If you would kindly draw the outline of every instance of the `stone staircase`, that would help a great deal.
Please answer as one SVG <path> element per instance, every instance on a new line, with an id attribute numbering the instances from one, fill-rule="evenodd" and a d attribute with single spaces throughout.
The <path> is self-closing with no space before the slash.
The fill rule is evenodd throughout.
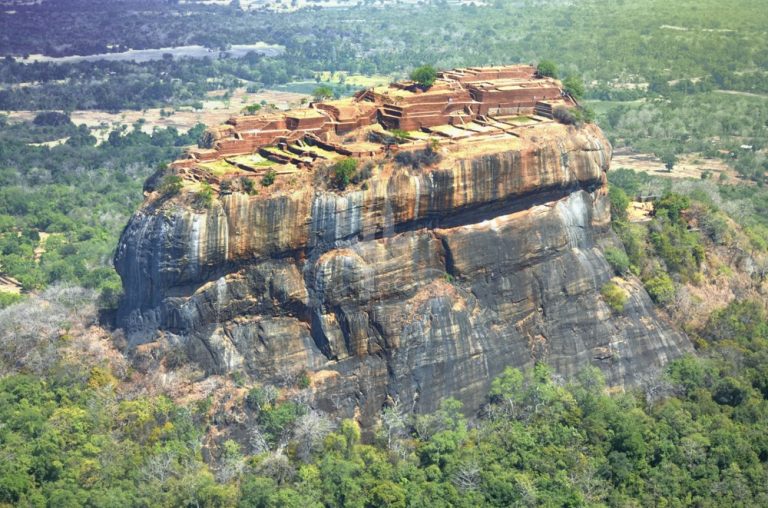
<path id="1" fill-rule="evenodd" d="M 534 111 L 534 115 L 546 118 L 552 120 L 554 117 L 553 113 L 554 111 L 553 105 L 548 102 L 540 101 L 535 104 Z"/>

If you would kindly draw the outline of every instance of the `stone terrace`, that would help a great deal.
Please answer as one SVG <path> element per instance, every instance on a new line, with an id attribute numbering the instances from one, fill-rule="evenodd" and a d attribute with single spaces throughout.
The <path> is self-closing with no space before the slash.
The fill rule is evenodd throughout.
<path id="1" fill-rule="evenodd" d="M 203 147 L 189 149 L 184 157 L 170 165 L 180 175 L 199 175 L 208 171 L 214 184 L 229 174 L 257 176 L 273 169 L 280 173 L 312 168 L 316 164 L 344 157 L 373 158 L 389 152 L 420 149 L 437 144 L 460 144 L 476 141 L 501 139 L 516 136 L 515 131 L 551 121 L 555 107 L 572 107 L 576 102 L 562 90 L 561 83 L 555 79 L 539 77 L 532 66 L 472 67 L 441 72 L 433 85 L 426 89 L 410 81 L 360 91 L 352 98 L 312 103 L 306 108 L 285 112 L 233 117 L 224 124 L 207 130 L 203 138 Z"/>

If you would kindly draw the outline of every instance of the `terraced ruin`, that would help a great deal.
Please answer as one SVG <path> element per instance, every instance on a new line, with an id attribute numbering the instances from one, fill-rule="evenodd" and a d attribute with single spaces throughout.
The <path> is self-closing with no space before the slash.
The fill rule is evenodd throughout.
<path id="1" fill-rule="evenodd" d="M 538 76 L 534 67 L 526 65 L 457 69 L 440 73 L 432 86 L 425 88 L 412 81 L 394 83 L 388 86 L 365 89 L 350 98 L 312 103 L 306 108 L 286 112 L 234 117 L 222 125 L 207 130 L 202 147 L 188 150 L 184 159 L 175 161 L 172 166 L 178 173 L 200 176 L 198 171 L 185 171 L 194 168 L 211 174 L 210 181 L 216 185 L 227 174 L 260 176 L 269 171 L 288 174 L 346 157 L 369 159 L 401 151 L 416 150 L 443 145 L 448 147 L 473 143 L 504 143 L 519 136 L 519 131 L 552 121 L 555 107 L 575 107 L 576 101 L 564 91 L 560 82 L 551 78 Z"/>

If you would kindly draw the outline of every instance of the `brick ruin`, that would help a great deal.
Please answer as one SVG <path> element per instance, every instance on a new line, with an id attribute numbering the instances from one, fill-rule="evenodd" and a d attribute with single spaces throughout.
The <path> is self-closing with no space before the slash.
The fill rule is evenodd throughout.
<path id="1" fill-rule="evenodd" d="M 233 117 L 224 124 L 207 130 L 203 137 L 206 148 L 190 148 L 183 158 L 172 163 L 171 167 L 179 174 L 197 175 L 211 163 L 226 163 L 240 171 L 263 173 L 270 164 L 280 164 L 296 168 L 306 168 L 341 157 L 372 158 L 389 151 L 420 149 L 431 143 L 446 143 L 504 135 L 514 135 L 515 130 L 538 123 L 552 121 L 554 109 L 559 106 L 573 107 L 577 102 L 563 90 L 560 82 L 552 78 L 538 76 L 534 67 L 526 65 L 494 67 L 472 67 L 440 72 L 434 84 L 426 90 L 410 80 L 360 91 L 351 98 L 311 103 L 307 108 L 282 112 Z"/>

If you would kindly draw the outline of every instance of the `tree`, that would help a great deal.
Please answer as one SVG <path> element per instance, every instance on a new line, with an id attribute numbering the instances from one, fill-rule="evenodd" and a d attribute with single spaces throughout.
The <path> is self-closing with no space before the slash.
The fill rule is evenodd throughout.
<path id="1" fill-rule="evenodd" d="M 255 185 L 254 180 L 246 177 L 241 177 L 240 182 L 244 192 L 250 195 L 255 194 Z"/>
<path id="2" fill-rule="evenodd" d="M 658 272 L 655 276 L 645 281 L 644 286 L 651 297 L 656 303 L 663 304 L 672 301 L 675 295 L 675 287 L 671 278 L 665 272 Z"/>
<path id="3" fill-rule="evenodd" d="M 614 311 L 618 313 L 623 312 L 629 296 L 625 290 L 613 282 L 607 282 L 602 287 L 600 292 L 608 306 Z"/>
<path id="4" fill-rule="evenodd" d="M 677 223 L 681 221 L 682 217 L 682 212 L 690 207 L 691 203 L 689 198 L 687 196 L 672 192 L 674 193 L 668 193 L 654 203 L 654 214 L 658 215 L 665 214 L 672 222 Z"/>
<path id="5" fill-rule="evenodd" d="M 0 291 L 0 309 L 4 308 L 19 302 L 23 299 L 22 295 L 10 292 Z"/>
<path id="6" fill-rule="evenodd" d="M 201 185 L 200 189 L 196 194 L 195 201 L 198 206 L 202 208 L 210 208 L 213 203 L 214 193 L 213 189 L 209 183 L 203 182 Z"/>
<path id="7" fill-rule="evenodd" d="M 299 459 L 309 463 L 313 452 L 321 449 L 322 443 L 326 436 L 332 432 L 333 428 L 333 422 L 327 417 L 316 411 L 311 411 L 298 419 L 294 431 L 294 438 L 296 442 L 296 454 Z"/>
<path id="8" fill-rule="evenodd" d="M 671 172 L 677 162 L 677 156 L 673 151 L 669 150 L 660 154 L 659 157 L 664 164 L 668 172 Z"/>
<path id="9" fill-rule="evenodd" d="M 393 404 L 383 410 L 381 420 L 380 435 L 386 443 L 388 449 L 398 452 L 402 450 L 400 438 L 407 436 L 407 429 L 408 419 L 400 404 L 399 398 L 396 398 Z"/>
<path id="10" fill-rule="evenodd" d="M 517 369 L 511 367 L 507 367 L 502 374 L 493 380 L 491 386 L 489 393 L 489 398 L 493 408 L 500 409 L 500 414 L 506 417 L 513 415 L 518 411 L 522 399 L 524 380 L 522 373 Z"/>
<path id="11" fill-rule="evenodd" d="M 429 88 L 433 85 L 435 81 L 437 76 L 437 72 L 435 68 L 430 65 L 423 65 L 413 70 L 410 75 L 410 79 L 425 88 Z"/>
<path id="12" fill-rule="evenodd" d="M 160 185 L 158 190 L 163 194 L 170 195 L 175 195 L 182 191 L 183 185 L 183 180 L 180 176 L 172 174 L 167 174 L 163 179 Z"/>
<path id="13" fill-rule="evenodd" d="M 577 120 L 577 124 L 581 125 L 583 123 L 593 123 L 595 119 L 595 114 L 594 110 L 589 107 L 585 106 L 578 106 L 575 110 Z"/>
<path id="14" fill-rule="evenodd" d="M 454 485 L 463 492 L 476 490 L 481 482 L 481 478 L 480 474 L 481 470 L 477 463 L 472 461 L 463 465 L 457 469 L 453 476 L 452 480 Z"/>
<path id="15" fill-rule="evenodd" d="M 333 165 L 334 181 L 337 187 L 342 190 L 346 188 L 355 172 L 357 167 L 357 161 L 351 158 L 347 158 Z"/>
<path id="16" fill-rule="evenodd" d="M 552 113 L 554 119 L 566 125 L 573 125 L 577 123 L 577 117 L 573 114 L 572 109 L 561 105 L 555 107 Z"/>
<path id="17" fill-rule="evenodd" d="M 38 126 L 54 126 L 71 125 L 72 123 L 70 118 L 67 114 L 54 111 L 45 111 L 37 114 L 32 122 Z"/>
<path id="18" fill-rule="evenodd" d="M 617 275 L 625 275 L 629 269 L 630 262 L 628 257 L 624 250 L 619 249 L 612 247 L 607 247 L 604 252 L 606 261 L 609 263 Z"/>
<path id="19" fill-rule="evenodd" d="M 557 78 L 557 69 L 556 65 L 553 61 L 544 59 L 546 60 L 541 60 L 537 66 L 536 72 L 539 77 L 548 77 Z"/>
<path id="20" fill-rule="evenodd" d="M 261 181 L 262 185 L 262 186 L 266 187 L 270 186 L 274 183 L 277 173 L 275 170 L 268 170 L 264 175 Z"/>
<path id="21" fill-rule="evenodd" d="M 406 497 L 402 487 L 390 481 L 383 481 L 371 489 L 369 506 L 396 508 L 406 508 Z"/>
<path id="22" fill-rule="evenodd" d="M 754 300 L 734 300 L 725 307 L 713 313 L 707 322 L 705 335 L 712 341 L 734 340 L 745 344 L 754 341 L 763 341 L 768 339 L 768 316 L 761 302 Z"/>
<path id="23" fill-rule="evenodd" d="M 402 151 L 396 154 L 394 158 L 395 161 L 398 166 L 409 166 L 415 169 L 436 164 L 443 158 L 433 147 L 431 143 L 427 148 L 422 150 Z"/>
<path id="24" fill-rule="evenodd" d="M 340 433 L 343 439 L 345 448 L 344 448 L 347 458 L 351 457 L 355 447 L 360 442 L 361 432 L 359 425 L 356 421 L 349 419 L 344 419 L 341 424 Z"/>
<path id="25" fill-rule="evenodd" d="M 332 89 L 328 85 L 323 85 L 314 89 L 312 94 L 314 99 L 319 102 L 333 97 L 334 94 Z"/>
<path id="26" fill-rule="evenodd" d="M 612 184 L 609 189 L 609 197 L 611 209 L 611 218 L 615 221 L 626 221 L 628 216 L 627 212 L 630 202 L 629 198 L 622 188 Z"/>
<path id="27" fill-rule="evenodd" d="M 243 113 L 251 115 L 255 114 L 262 109 L 262 108 L 261 104 L 252 104 L 243 108 Z"/>
<path id="28" fill-rule="evenodd" d="M 563 82 L 563 90 L 572 96 L 577 99 L 583 98 L 585 92 L 585 88 L 584 83 L 581 77 L 577 76 L 568 76 Z"/>

